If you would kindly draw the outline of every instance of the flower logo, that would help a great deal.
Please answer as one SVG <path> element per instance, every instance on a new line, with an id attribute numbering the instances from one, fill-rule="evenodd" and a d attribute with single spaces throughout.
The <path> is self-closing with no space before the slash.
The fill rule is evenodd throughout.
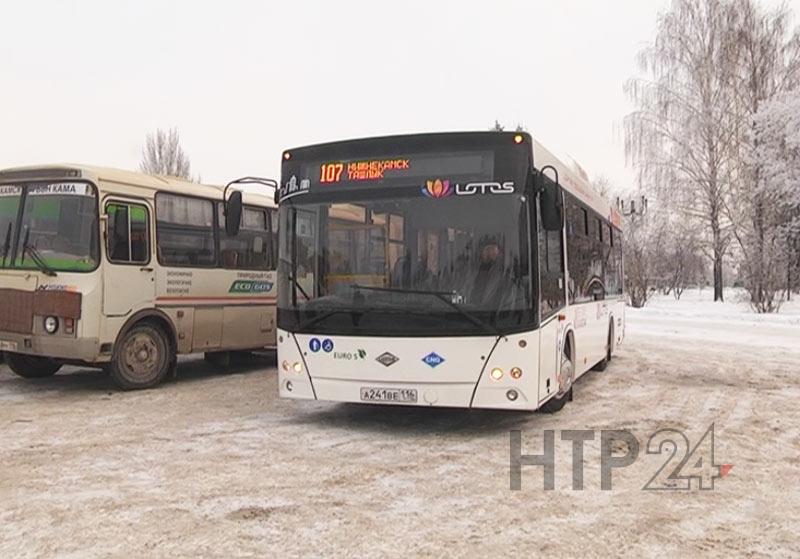
<path id="1" fill-rule="evenodd" d="M 421 189 L 423 194 L 428 197 L 437 199 L 450 196 L 453 192 L 449 180 L 434 179 L 436 180 L 426 180 L 426 186 Z"/>

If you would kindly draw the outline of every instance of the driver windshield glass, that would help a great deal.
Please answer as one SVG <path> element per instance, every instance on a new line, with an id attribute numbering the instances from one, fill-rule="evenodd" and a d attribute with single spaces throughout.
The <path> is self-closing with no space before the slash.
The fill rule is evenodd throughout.
<path id="1" fill-rule="evenodd" d="M 96 268 L 98 263 L 97 222 L 97 196 L 93 185 L 81 182 L 38 183 L 12 187 L 6 186 L 1 188 L 16 188 L 23 192 L 21 200 L 24 205 L 20 224 L 12 225 L 11 237 L 16 236 L 15 250 L 11 248 L 3 266 L 25 269 L 40 269 L 37 259 L 53 271 L 90 271 Z M 0 197 L 0 226 L 8 227 L 6 214 L 14 208 L 4 197 Z M 0 233 L 0 237 L 5 237 L 5 230 Z"/>
<path id="2" fill-rule="evenodd" d="M 531 285 L 527 246 L 528 203 L 520 193 L 491 194 L 435 198 L 422 195 L 418 187 L 409 190 L 360 194 L 343 202 L 321 201 L 313 203 L 298 200 L 281 207 L 282 240 L 280 272 L 286 288 L 279 291 L 279 320 L 284 328 L 294 331 L 364 334 L 431 335 L 485 334 L 513 330 L 532 322 Z"/>
<path id="3" fill-rule="evenodd" d="M 16 222 L 19 210 L 19 206 L 21 198 L 22 187 L 14 185 L 0 185 L 0 267 L 6 267 L 11 257 L 11 245 L 15 231 Z"/>

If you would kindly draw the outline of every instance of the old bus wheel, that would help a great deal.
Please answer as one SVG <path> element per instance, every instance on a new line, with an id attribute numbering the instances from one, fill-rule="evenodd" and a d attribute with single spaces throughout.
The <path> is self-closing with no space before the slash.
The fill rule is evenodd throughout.
<path id="1" fill-rule="evenodd" d="M 569 344 L 567 346 L 563 355 L 560 372 L 558 378 L 558 391 L 554 397 L 549 400 L 541 407 L 541 411 L 545 413 L 554 413 L 560 410 L 565 406 L 567 402 L 572 400 L 574 375 L 574 366 L 571 357 Z"/>
<path id="2" fill-rule="evenodd" d="M 5 360 L 10 369 L 16 374 L 25 378 L 43 378 L 51 376 L 60 370 L 62 365 L 56 361 L 52 359 L 13 353 L 5 353 Z"/>
<path id="3" fill-rule="evenodd" d="M 125 390 L 143 389 L 155 386 L 160 383 L 169 372 L 171 361 L 169 344 L 161 329 L 149 324 L 139 324 L 129 329 L 117 345 L 110 369 L 111 377 L 118 386 Z"/>

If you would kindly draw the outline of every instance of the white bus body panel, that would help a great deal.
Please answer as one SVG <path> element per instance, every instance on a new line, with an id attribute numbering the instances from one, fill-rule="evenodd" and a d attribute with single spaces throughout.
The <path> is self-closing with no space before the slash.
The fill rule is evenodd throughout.
<path id="1" fill-rule="evenodd" d="M 416 405 L 427 406 L 492 408 L 503 409 L 537 409 L 540 398 L 538 383 L 538 331 L 504 337 L 498 341 L 494 336 L 472 337 L 400 338 L 298 335 L 278 330 L 279 381 L 281 397 L 306 398 L 345 402 L 361 402 L 361 387 L 415 389 L 419 395 Z M 328 339 L 334 343 L 331 351 L 311 351 L 314 338 L 321 341 Z M 388 351 L 398 360 L 388 367 L 376 359 Z M 434 352 L 443 360 L 433 368 L 423 358 Z M 523 369 L 522 379 L 512 379 L 509 373 L 514 366 Z M 493 381 L 489 372 L 495 368 L 503 370 L 503 378 Z M 505 395 L 512 388 L 518 393 L 517 399 L 512 401 Z M 303 363 L 303 373 L 293 372 L 294 363 Z M 287 390 L 287 381 L 291 381 L 292 390 Z M 284 361 L 288 366 L 288 372 L 283 369 Z"/>
<path id="2" fill-rule="evenodd" d="M 279 388 L 281 397 L 362 403 L 361 388 L 417 389 L 418 402 L 405 405 L 521 410 L 536 410 L 558 391 L 558 375 L 564 343 L 569 334 L 574 339 L 575 373 L 576 380 L 604 358 L 609 322 L 614 319 L 614 347 L 622 343 L 624 335 L 624 301 L 606 300 L 568 307 L 546 322 L 541 330 L 497 338 L 493 336 L 407 338 L 296 334 L 278 329 Z M 423 359 L 432 352 L 441 357 L 442 362 L 432 368 Z M 387 367 L 376 359 L 386 352 L 392 354 L 397 360 Z M 510 370 L 518 366 L 523 372 L 521 379 L 511 379 Z M 504 372 L 501 380 L 493 380 L 490 373 L 496 367 Z M 333 343 L 328 352 L 319 346 L 328 339 Z M 513 389 L 518 397 L 511 401 L 506 394 Z M 302 364 L 302 373 L 294 372 L 295 363 Z"/>

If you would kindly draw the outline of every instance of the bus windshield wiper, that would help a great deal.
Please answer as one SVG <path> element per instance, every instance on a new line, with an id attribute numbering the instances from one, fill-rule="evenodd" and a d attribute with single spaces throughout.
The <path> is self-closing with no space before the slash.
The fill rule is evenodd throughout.
<path id="1" fill-rule="evenodd" d="M 44 274 L 55 278 L 57 274 L 53 269 L 48 266 L 36 248 L 29 244 L 29 237 L 30 229 L 26 229 L 26 233 L 24 238 L 22 254 L 20 259 L 23 263 L 27 253 L 30 255 L 31 259 Z"/>
<path id="2" fill-rule="evenodd" d="M 482 320 L 456 304 L 448 297 L 452 297 L 453 293 L 449 292 L 392 288 L 367 286 L 356 284 L 351 284 L 351 288 L 358 290 L 362 290 L 384 292 L 394 293 L 413 294 L 432 296 L 438 299 L 455 310 L 464 317 L 474 324 L 482 328 L 489 333 L 498 336 L 502 335 L 498 329 L 490 324 Z"/>
<path id="3" fill-rule="evenodd" d="M 305 298 L 309 302 L 310 298 L 308 294 L 307 294 L 302 286 L 299 282 L 295 277 L 291 275 L 287 275 L 288 278 L 293 284 L 300 292 Z"/>
<path id="4" fill-rule="evenodd" d="M 287 278 L 300 293 L 304 296 L 307 301 L 311 299 L 297 279 L 292 273 L 286 273 Z M 290 268 L 293 268 L 291 261 L 290 261 L 281 257 L 280 262 L 290 266 Z"/>
<path id="5" fill-rule="evenodd" d="M 7 228 L 3 245 L 2 263 L 1 266 L 5 266 L 7 256 L 10 249 L 12 224 L 10 221 Z"/>
<path id="6" fill-rule="evenodd" d="M 301 332 L 305 329 L 318 323 L 334 315 L 344 313 L 357 313 L 362 315 L 367 311 L 350 309 L 338 309 L 334 310 L 328 311 L 311 318 L 298 325 L 297 331 Z"/>

